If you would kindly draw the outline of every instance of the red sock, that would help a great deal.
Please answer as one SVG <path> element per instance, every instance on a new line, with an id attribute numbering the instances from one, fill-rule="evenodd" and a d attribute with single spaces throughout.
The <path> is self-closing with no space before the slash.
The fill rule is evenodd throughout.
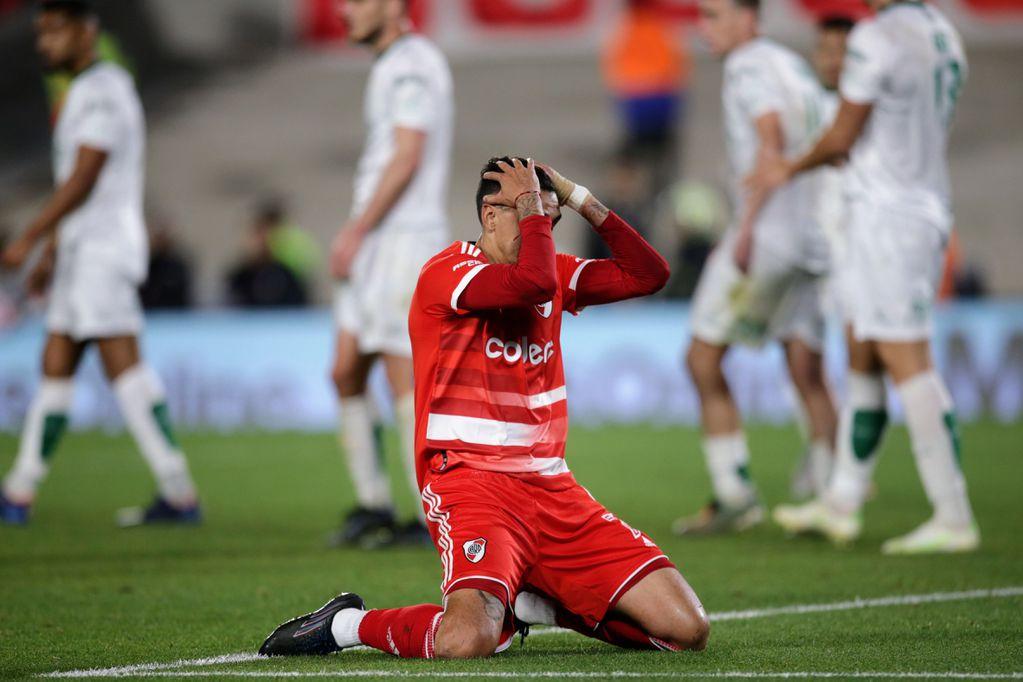
<path id="1" fill-rule="evenodd" d="M 653 650 L 679 651 L 678 647 L 670 643 L 651 636 L 631 620 L 621 616 L 609 616 L 595 629 L 588 625 L 583 618 L 560 607 L 556 614 L 556 624 L 575 631 L 579 633 L 623 648 Z"/>
<path id="2" fill-rule="evenodd" d="M 368 611 L 360 624 L 358 634 L 362 643 L 378 650 L 405 658 L 424 658 L 429 659 L 434 657 L 434 637 L 439 626 L 443 609 L 440 605 L 424 604 L 415 606 L 392 609 L 376 609 Z"/>

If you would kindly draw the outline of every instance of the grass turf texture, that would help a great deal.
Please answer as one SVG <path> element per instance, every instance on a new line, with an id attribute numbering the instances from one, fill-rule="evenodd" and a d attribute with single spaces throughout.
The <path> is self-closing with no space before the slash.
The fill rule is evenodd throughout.
<path id="1" fill-rule="evenodd" d="M 325 549 L 324 539 L 351 498 L 331 435 L 249 433 L 232 435 L 187 435 L 182 439 L 201 487 L 207 522 L 200 528 L 115 529 L 112 516 L 118 507 L 147 501 L 152 485 L 128 438 L 72 433 L 62 443 L 30 528 L 0 527 L 0 678 L 18 678 L 49 671 L 169 661 L 253 650 L 279 621 L 316 607 L 339 590 L 357 590 L 371 606 L 394 606 L 438 600 L 439 562 L 433 550 L 396 550 L 373 553 Z M 880 494 L 865 510 L 865 535 L 854 548 L 841 552 L 814 538 L 787 539 L 771 524 L 734 538 L 678 539 L 667 530 L 672 519 L 705 501 L 709 487 L 694 430 L 633 428 L 576 429 L 569 440 L 569 460 L 579 480 L 620 517 L 650 533 L 678 564 L 711 612 L 883 596 L 1023 585 L 1022 425 L 978 424 L 964 428 L 965 465 L 985 544 L 974 555 L 920 558 L 886 558 L 878 553 L 882 540 L 915 527 L 928 513 L 903 428 L 890 431 L 877 478 Z M 1006 672 L 1023 670 L 1023 596 L 720 622 L 714 627 L 708 651 L 697 655 L 626 652 L 571 634 L 536 637 L 489 661 L 447 662 L 402 661 L 374 652 L 351 652 L 332 658 L 263 660 L 192 670 L 281 671 L 405 670 L 420 673 L 466 671 L 553 672 L 868 671 Z M 752 472 L 769 503 L 783 501 L 800 442 L 794 429 L 751 428 Z M 17 441 L 7 435 L 0 438 L 0 467 L 8 468 Z"/>

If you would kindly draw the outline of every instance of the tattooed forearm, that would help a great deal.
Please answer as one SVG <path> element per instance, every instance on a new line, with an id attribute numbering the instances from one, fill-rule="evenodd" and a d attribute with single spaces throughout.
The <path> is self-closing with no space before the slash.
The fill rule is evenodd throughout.
<path id="1" fill-rule="evenodd" d="M 591 195 L 581 208 L 579 212 L 592 226 L 597 227 L 601 226 L 604 222 L 609 214 L 610 210 L 598 200 Z"/>
<path id="2" fill-rule="evenodd" d="M 483 603 L 484 610 L 487 616 L 494 622 L 499 624 L 503 622 L 505 615 L 505 608 L 501 601 L 493 595 L 478 589 L 477 593 Z"/>
<path id="3" fill-rule="evenodd" d="M 536 215 L 544 215 L 544 212 L 539 192 L 534 191 L 521 194 L 516 200 L 516 208 L 518 215 L 520 221 L 529 216 Z"/>

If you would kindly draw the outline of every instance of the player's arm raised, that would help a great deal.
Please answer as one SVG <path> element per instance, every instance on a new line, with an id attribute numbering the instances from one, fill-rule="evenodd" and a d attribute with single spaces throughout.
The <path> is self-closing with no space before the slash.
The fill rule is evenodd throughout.
<path id="1" fill-rule="evenodd" d="M 560 203 L 572 208 L 585 218 L 611 251 L 611 258 L 583 262 L 576 285 L 576 307 L 604 304 L 653 294 L 663 288 L 670 275 L 670 268 L 664 258 L 633 228 L 599 201 L 587 188 L 568 179 L 549 166 L 541 164 L 541 168 L 551 177 Z"/>
<path id="2" fill-rule="evenodd" d="M 66 181 L 58 187 L 44 207 L 21 236 L 10 245 L 0 257 L 3 266 L 14 269 L 22 266 L 37 243 L 55 233 L 57 227 L 62 219 L 77 208 L 87 199 L 98 179 L 108 156 L 107 151 L 87 146 L 80 146 L 77 153 L 75 167 Z"/>
<path id="3" fill-rule="evenodd" d="M 484 204 L 495 210 L 514 210 L 518 219 L 519 235 L 518 257 L 514 262 L 487 264 L 469 282 L 458 298 L 458 308 L 466 310 L 520 307 L 545 303 L 553 298 L 558 286 L 556 261 L 551 219 L 544 214 L 534 163 L 530 160 L 526 166 L 516 159 L 512 164 L 498 162 L 501 172 L 488 172 L 482 177 L 500 182 L 500 191 L 484 198 Z M 490 255 L 501 252 L 500 244 L 493 249 L 482 245 L 485 240 L 501 238 L 486 232 L 478 244 Z"/>
<path id="4" fill-rule="evenodd" d="M 398 126 L 394 130 L 395 152 L 382 174 L 374 193 L 362 214 L 349 221 L 337 235 L 332 245 L 331 260 L 332 273 L 338 278 L 346 278 L 349 274 L 352 263 L 364 237 L 378 226 L 396 204 L 413 180 L 422 160 L 428 134 L 422 130 Z"/>

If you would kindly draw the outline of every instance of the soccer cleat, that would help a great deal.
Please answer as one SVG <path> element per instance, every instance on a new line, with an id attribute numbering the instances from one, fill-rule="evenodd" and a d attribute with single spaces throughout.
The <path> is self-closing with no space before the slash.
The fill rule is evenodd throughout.
<path id="1" fill-rule="evenodd" d="M 332 631 L 333 618 L 339 612 L 345 609 L 365 610 L 364 600 L 355 593 L 342 593 L 328 602 L 316 611 L 294 618 L 277 627 L 266 639 L 258 651 L 259 655 L 270 656 L 325 655 L 343 650 L 335 641 Z"/>
<path id="2" fill-rule="evenodd" d="M 946 553 L 963 553 L 978 550 L 980 543 L 980 535 L 978 527 L 974 524 L 964 528 L 952 528 L 932 518 L 908 534 L 888 540 L 882 544 L 881 551 L 887 555 L 908 555 Z"/>
<path id="3" fill-rule="evenodd" d="M 765 514 L 764 509 L 759 500 L 754 496 L 745 504 L 733 507 L 724 505 L 716 499 L 712 500 L 695 515 L 678 519 L 672 524 L 672 531 L 678 535 L 713 535 L 744 531 L 762 522 Z"/>
<path id="4" fill-rule="evenodd" d="M 31 508 L 31 504 L 18 504 L 13 502 L 6 498 L 2 492 L 0 492 L 0 522 L 9 525 L 21 525 L 23 526 L 28 524 Z"/>
<path id="5" fill-rule="evenodd" d="M 345 517 L 340 528 L 331 534 L 328 540 L 328 545 L 332 547 L 345 547 L 356 546 L 366 549 L 375 549 L 393 543 L 397 532 L 393 512 L 388 509 L 370 509 L 362 507 L 355 507 Z"/>
<path id="6" fill-rule="evenodd" d="M 778 505 L 773 512 L 773 520 L 787 532 L 792 534 L 811 533 L 821 533 L 833 543 L 840 546 L 847 545 L 858 538 L 862 529 L 862 518 L 860 513 L 840 513 L 818 499 L 799 505 Z"/>
<path id="7" fill-rule="evenodd" d="M 134 507 L 125 508 L 118 511 L 117 516 L 117 525 L 123 528 L 134 527 L 144 525 L 170 524 L 189 525 L 198 525 L 202 519 L 201 508 L 196 504 L 183 508 L 174 506 L 162 497 L 158 496 L 148 508 Z"/>
<path id="8" fill-rule="evenodd" d="M 392 544 L 399 546 L 410 546 L 433 547 L 433 540 L 426 526 L 416 519 L 405 524 L 398 526 L 394 534 Z"/>

